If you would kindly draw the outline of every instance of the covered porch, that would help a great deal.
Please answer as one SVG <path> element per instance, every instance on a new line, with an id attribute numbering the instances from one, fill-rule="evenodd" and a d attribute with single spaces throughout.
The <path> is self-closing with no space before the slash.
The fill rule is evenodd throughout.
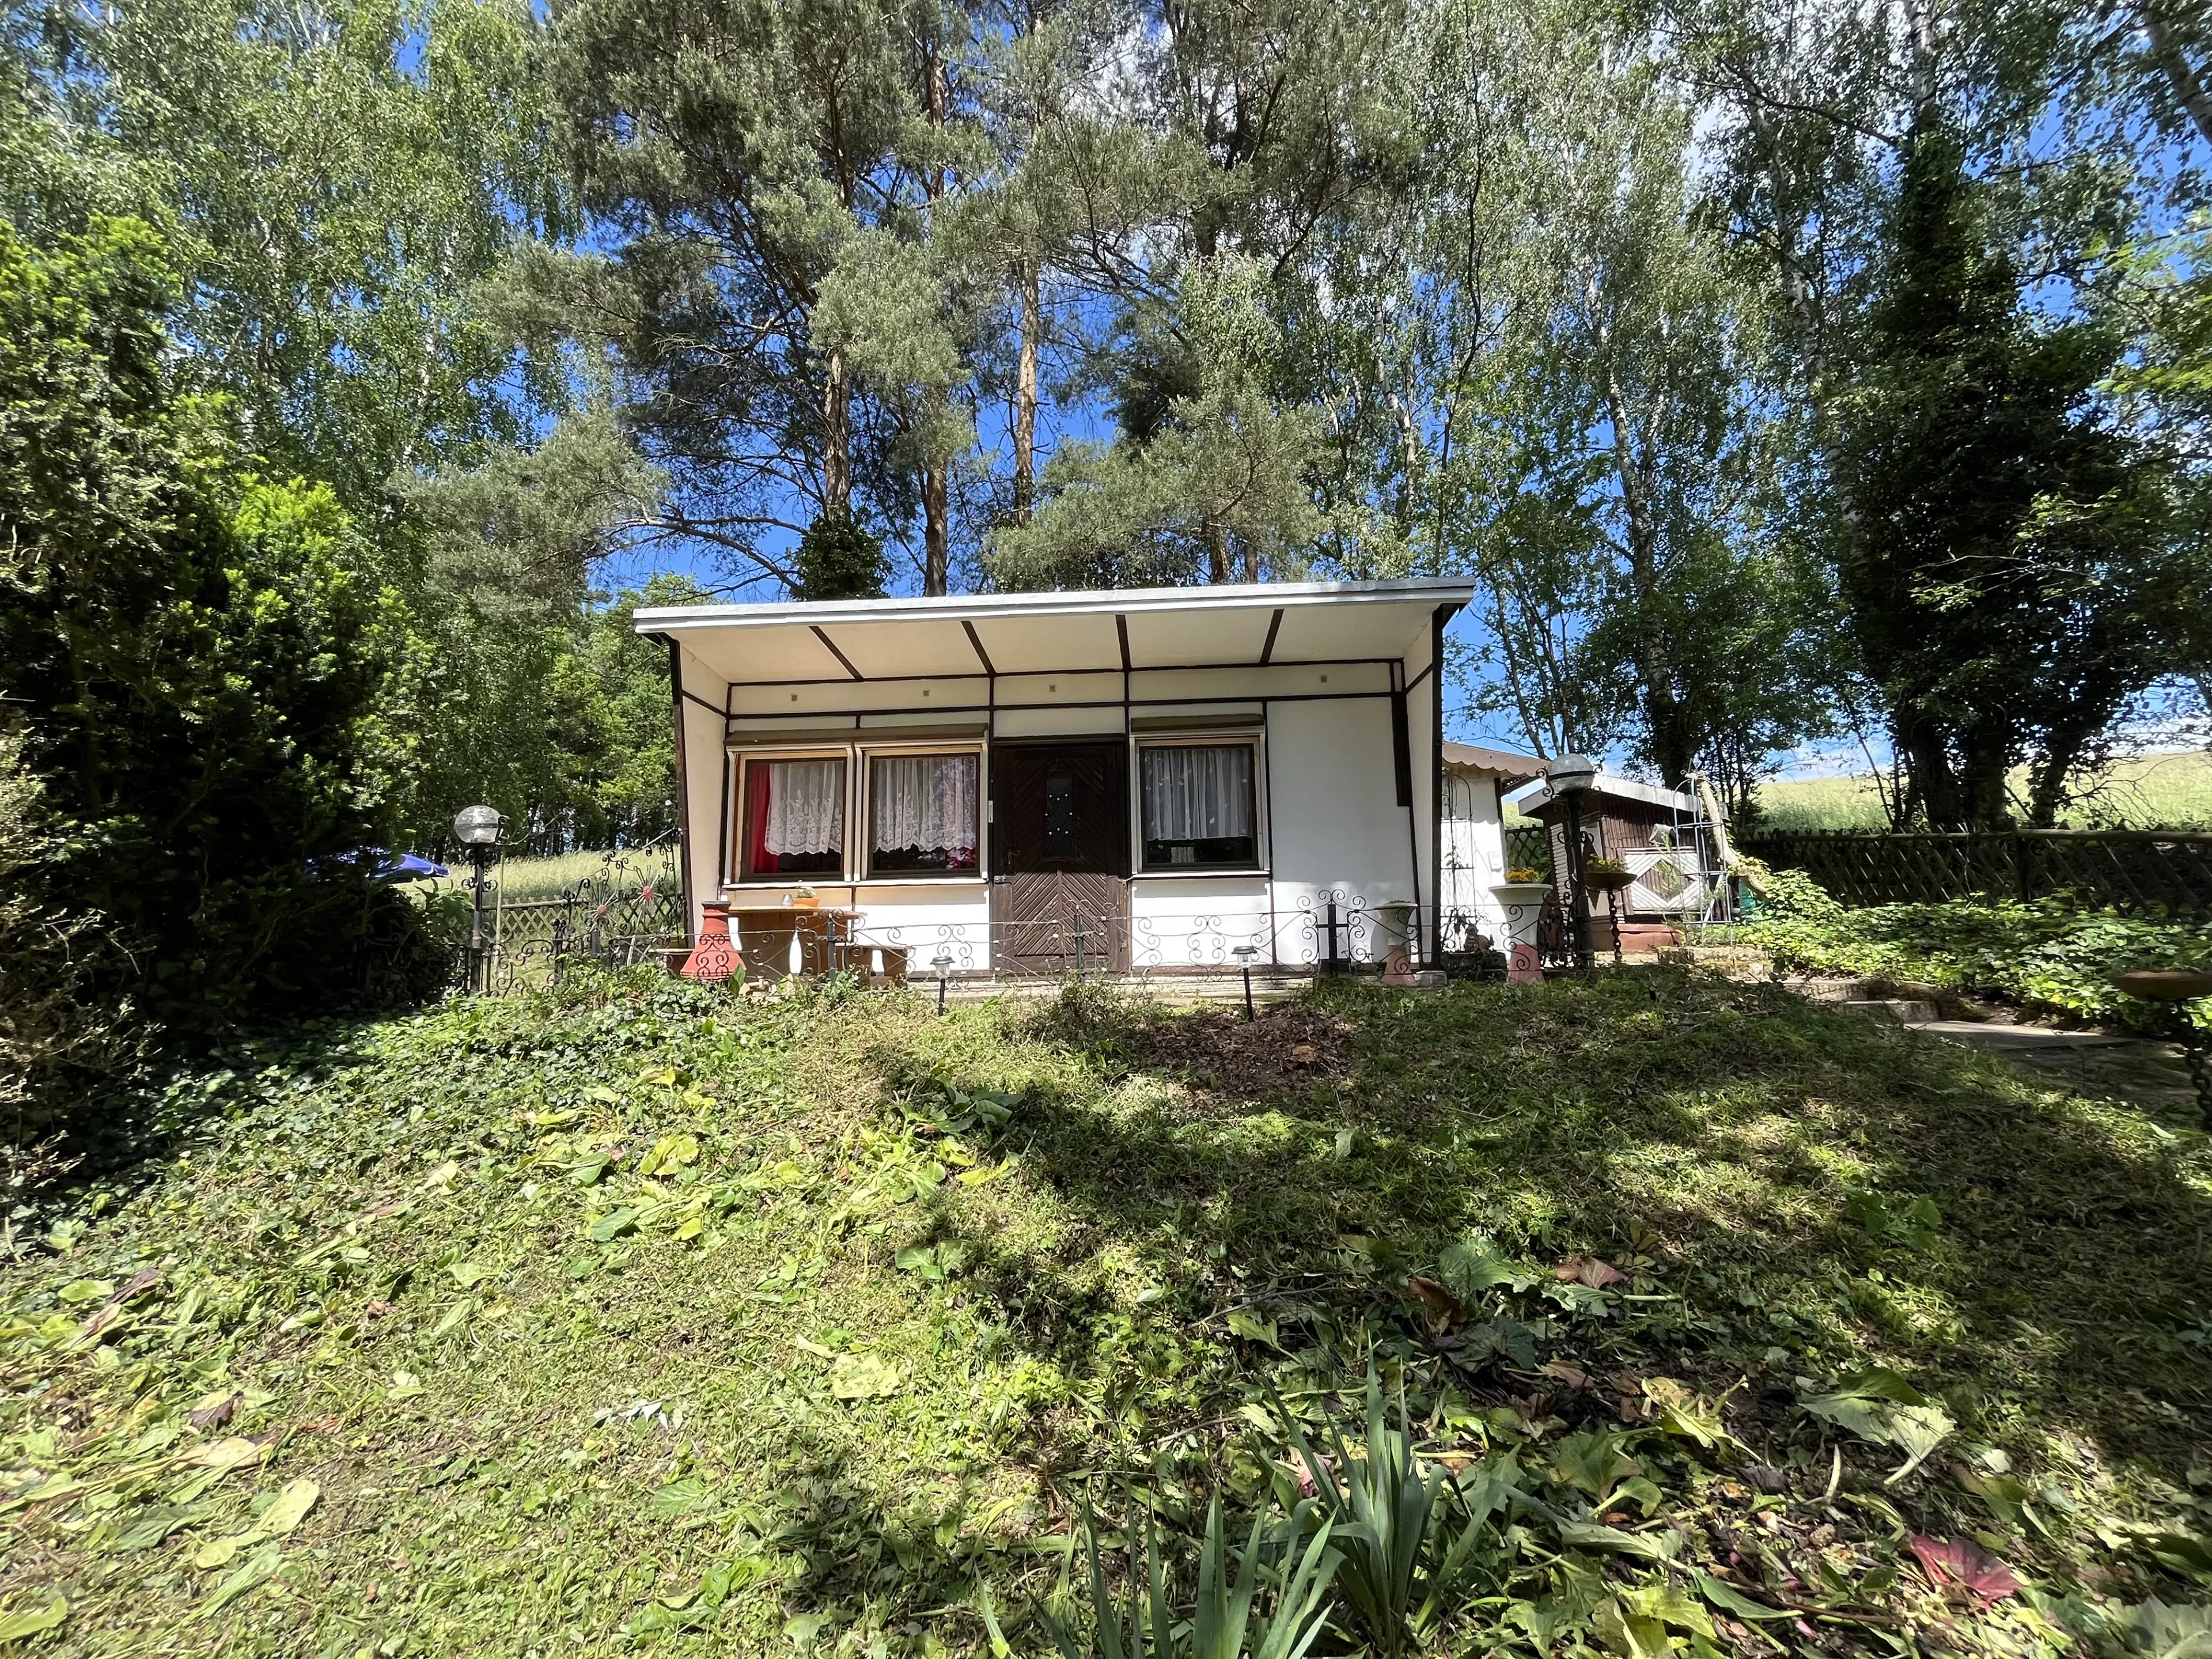
<path id="1" fill-rule="evenodd" d="M 1456 580 L 702 606 L 640 611 L 636 627 L 667 645 L 675 690 L 686 915 L 695 933 L 707 902 L 726 904 L 756 972 L 807 958 L 915 977 L 987 975 L 1287 974 L 1382 963 L 1395 946 L 1416 964 L 1435 957 L 1442 876 L 1441 646 L 1444 625 L 1472 592 Z"/>

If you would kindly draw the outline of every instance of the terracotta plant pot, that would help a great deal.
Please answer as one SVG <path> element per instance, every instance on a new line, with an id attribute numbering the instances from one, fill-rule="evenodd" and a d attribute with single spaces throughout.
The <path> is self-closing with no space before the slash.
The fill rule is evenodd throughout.
<path id="1" fill-rule="evenodd" d="M 729 931 L 729 904 L 725 900 L 707 900 L 702 905 L 702 920 L 698 940 L 679 969 L 681 975 L 708 983 L 724 982 L 742 973 L 742 958 Z"/>

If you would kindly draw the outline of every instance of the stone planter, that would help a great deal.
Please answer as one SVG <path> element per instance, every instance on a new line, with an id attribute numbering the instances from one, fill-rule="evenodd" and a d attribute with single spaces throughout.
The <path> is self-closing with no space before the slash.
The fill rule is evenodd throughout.
<path id="1" fill-rule="evenodd" d="M 1554 896 L 1554 889 L 1550 883 L 1508 883 L 1497 884 L 1489 890 L 1504 908 L 1509 930 L 1508 982 L 1522 983 L 1536 982 L 1542 979 L 1537 936 L 1544 905 Z"/>

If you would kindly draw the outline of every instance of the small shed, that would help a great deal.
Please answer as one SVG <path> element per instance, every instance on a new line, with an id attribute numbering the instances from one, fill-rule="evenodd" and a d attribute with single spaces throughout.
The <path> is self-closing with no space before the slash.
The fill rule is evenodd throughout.
<path id="1" fill-rule="evenodd" d="M 1544 775 L 1550 763 L 1543 758 L 1485 746 L 1447 741 L 1441 744 L 1443 821 L 1439 883 L 1444 948 L 1449 952 L 1471 948 L 1467 936 L 1479 933 L 1497 947 L 1508 932 L 1505 914 L 1491 889 L 1505 879 L 1510 860 L 1504 831 L 1504 794 Z"/>
<path id="2" fill-rule="evenodd" d="M 1638 879 L 1622 896 L 1622 912 L 1627 920 L 1660 921 L 1697 918 L 1705 911 L 1720 878 L 1709 824 L 1692 795 L 1601 772 L 1592 786 L 1581 792 L 1578 805 L 1586 854 L 1621 863 Z M 1567 807 L 1546 781 L 1513 797 L 1519 811 L 1551 827 L 1553 870 L 1565 870 Z"/>

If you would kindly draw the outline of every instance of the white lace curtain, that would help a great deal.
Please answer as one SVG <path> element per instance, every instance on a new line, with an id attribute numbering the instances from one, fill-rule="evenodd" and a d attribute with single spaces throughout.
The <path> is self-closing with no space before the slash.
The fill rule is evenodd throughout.
<path id="1" fill-rule="evenodd" d="M 1221 746 L 1177 746 L 1152 748 L 1141 750 L 1145 834 L 1146 841 L 1175 842 L 1246 837 L 1253 835 L 1253 750 L 1248 744 Z"/>
<path id="2" fill-rule="evenodd" d="M 977 842 L 979 757 L 972 753 L 945 756 L 882 757 L 873 759 L 871 782 L 873 846 L 883 853 L 909 848 L 945 851 L 948 855 L 972 854 Z"/>
<path id="3" fill-rule="evenodd" d="M 844 832 L 845 762 L 834 759 L 769 762 L 769 792 L 763 844 L 766 852 L 779 856 L 842 853 Z"/>

